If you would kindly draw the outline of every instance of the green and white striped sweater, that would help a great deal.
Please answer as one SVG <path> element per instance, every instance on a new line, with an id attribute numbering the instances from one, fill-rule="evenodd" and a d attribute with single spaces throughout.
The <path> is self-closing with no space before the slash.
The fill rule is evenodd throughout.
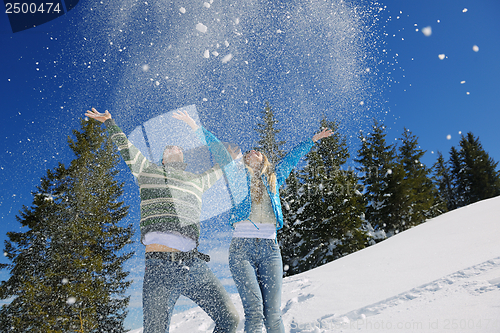
<path id="1" fill-rule="evenodd" d="M 195 241 L 197 246 L 200 233 L 199 219 L 201 214 L 202 194 L 224 175 L 218 165 L 201 174 L 186 172 L 178 168 L 166 166 L 159 166 L 147 160 L 143 154 L 130 142 L 126 136 L 113 120 L 109 119 L 105 123 L 108 132 L 112 140 L 116 145 L 126 163 L 137 180 L 140 189 L 141 205 L 141 219 L 140 223 L 141 239 L 144 243 L 145 235 L 150 232 L 165 233 L 186 237 Z"/>

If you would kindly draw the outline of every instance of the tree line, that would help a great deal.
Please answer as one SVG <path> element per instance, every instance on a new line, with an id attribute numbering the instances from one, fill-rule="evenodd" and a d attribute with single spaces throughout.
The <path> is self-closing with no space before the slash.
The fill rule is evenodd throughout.
<path id="1" fill-rule="evenodd" d="M 462 136 L 458 147 L 452 147 L 448 160 L 439 151 L 434 165 L 428 167 L 421 161 L 425 153 L 419 146 L 417 136 L 405 127 L 397 143 L 388 143 L 386 127 L 375 119 L 368 133 L 359 132 L 359 146 L 354 157 L 350 152 L 346 138 L 340 131 L 338 122 L 323 119 L 320 126 L 331 128 L 335 134 L 317 143 L 306 157 L 305 166 L 293 172 L 281 192 L 281 198 L 284 209 L 284 227 L 278 234 L 284 265 L 284 275 L 289 276 L 311 269 L 359 250 L 424 222 L 445 212 L 485 199 L 500 195 L 500 173 L 497 169 L 497 164 L 483 148 L 478 138 L 471 133 Z M 281 148 L 283 141 L 277 141 L 277 136 L 280 132 L 271 107 L 268 102 L 261 115 L 261 122 L 256 129 L 260 137 L 256 147 L 271 156 L 271 160 L 277 161 L 285 153 Z"/>

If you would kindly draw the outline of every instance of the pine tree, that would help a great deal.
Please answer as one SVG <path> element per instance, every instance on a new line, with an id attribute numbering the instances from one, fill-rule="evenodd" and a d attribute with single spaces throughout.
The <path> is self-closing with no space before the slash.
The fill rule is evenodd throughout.
<path id="1" fill-rule="evenodd" d="M 315 221 L 319 221 L 322 214 L 312 206 L 312 203 L 321 199 L 321 195 L 318 190 L 318 186 L 314 183 L 316 174 L 321 172 L 319 158 L 318 154 L 313 154 L 309 153 L 306 158 L 308 162 L 303 169 L 296 172 L 290 182 L 292 186 L 288 187 L 288 180 L 286 189 L 281 192 L 281 200 L 286 202 L 289 209 L 284 211 L 284 227 L 279 231 L 278 236 L 281 247 L 283 264 L 286 269 L 284 272 L 288 277 L 315 267 L 311 261 L 308 254 L 312 245 L 311 240 L 316 239 L 315 226 Z M 311 162 L 314 158 L 315 162 Z"/>
<path id="2" fill-rule="evenodd" d="M 285 141 L 277 141 L 276 136 L 282 131 L 275 127 L 279 122 L 274 116 L 274 112 L 270 106 L 269 102 L 266 102 L 266 106 L 261 113 L 261 118 L 263 123 L 258 123 L 256 130 L 259 135 L 259 140 L 257 146 L 254 148 L 265 154 L 272 165 L 276 165 L 276 163 L 286 154 L 281 148 L 285 143 Z"/>
<path id="3" fill-rule="evenodd" d="M 465 167 L 466 180 L 469 186 L 470 191 L 467 193 L 466 204 L 475 202 L 496 196 L 500 194 L 500 174 L 496 169 L 499 162 L 495 162 L 483 148 L 478 138 L 475 138 L 473 134 L 469 132 L 466 137 L 462 136 L 460 143 L 462 160 Z"/>
<path id="4" fill-rule="evenodd" d="M 456 147 L 452 147 L 450 151 L 450 158 L 448 162 L 448 167 L 450 174 L 450 181 L 451 185 L 450 192 L 450 199 L 448 203 L 448 209 L 451 210 L 464 206 L 465 199 L 464 195 L 466 190 L 466 183 L 464 178 L 461 159 L 460 154 Z"/>
<path id="5" fill-rule="evenodd" d="M 384 220 L 383 229 L 386 236 L 390 237 L 405 229 L 405 223 L 408 213 L 408 208 L 410 204 L 411 189 L 405 186 L 405 171 L 401 163 L 396 161 L 388 171 L 387 180 L 387 186 L 385 190 L 385 205 L 383 211 L 387 214 Z"/>
<path id="6" fill-rule="evenodd" d="M 297 171 L 292 171 L 286 182 L 286 186 L 280 192 L 280 198 L 283 209 L 283 228 L 278 231 L 278 241 L 280 245 L 282 258 L 284 265 L 284 276 L 293 275 L 297 273 L 295 269 L 297 266 L 300 259 L 300 253 L 298 250 L 303 241 L 303 236 L 301 228 L 302 221 L 297 218 L 297 213 L 300 212 L 303 204 L 304 185 L 300 182 Z"/>
<path id="7" fill-rule="evenodd" d="M 438 151 L 437 154 L 438 158 L 432 168 L 434 172 L 433 180 L 437 189 L 436 200 L 436 205 L 444 212 L 450 210 L 450 206 L 453 200 L 452 183 L 451 175 L 446 162 L 441 152 Z"/>
<path id="8" fill-rule="evenodd" d="M 384 126 L 374 120 L 373 131 L 366 137 L 360 135 L 362 145 L 358 152 L 359 157 L 357 161 L 362 166 L 357 170 L 364 171 L 362 180 L 366 190 L 365 194 L 368 204 L 366 208 L 366 219 L 374 229 L 375 232 L 382 231 L 384 235 L 390 236 L 419 224 L 430 218 L 439 215 L 444 209 L 443 205 L 436 201 L 437 191 L 431 179 L 431 169 L 427 168 L 420 160 L 426 153 L 418 147 L 418 138 L 405 128 L 401 140 L 401 144 L 397 150 L 395 145 L 388 145 L 385 140 L 386 135 Z"/>
<path id="9" fill-rule="evenodd" d="M 335 134 L 316 144 L 307 156 L 307 165 L 300 174 L 302 184 L 301 207 L 296 212 L 295 231 L 300 237 L 300 241 L 296 246 L 296 256 L 293 262 L 287 263 L 290 267 L 289 275 L 311 269 L 361 249 L 368 245 L 368 236 L 364 228 L 362 218 L 364 211 L 364 204 L 358 183 L 358 179 L 354 170 L 343 170 L 349 157 L 346 139 L 340 135 L 337 123 L 323 120 L 321 126 L 331 128 Z"/>
<path id="10" fill-rule="evenodd" d="M 399 163 L 404 171 L 404 179 L 402 183 L 405 190 L 405 196 L 404 201 L 406 206 L 397 230 L 401 231 L 412 227 L 424 222 L 428 219 L 438 215 L 442 213 L 440 207 L 436 206 L 435 200 L 437 193 L 431 178 L 431 169 L 427 168 L 421 161 L 426 152 L 418 147 L 418 138 L 412 132 L 405 128 L 401 140 L 401 144 L 398 157 Z"/>
<path id="11" fill-rule="evenodd" d="M 385 238 L 385 232 L 393 229 L 392 226 L 396 213 L 398 204 L 398 197 L 397 193 L 398 183 L 398 178 L 402 176 L 402 171 L 397 167 L 396 152 L 395 145 L 386 143 L 386 130 L 384 125 L 374 120 L 372 127 L 372 132 L 365 136 L 360 132 L 361 147 L 358 151 L 358 159 L 356 160 L 361 166 L 357 168 L 361 175 L 361 181 L 364 186 L 365 191 L 364 195 L 367 206 L 366 205 L 365 219 L 375 231 L 374 240 L 381 240 Z"/>
<path id="12" fill-rule="evenodd" d="M 33 194 L 32 207 L 24 207 L 17 218 L 24 230 L 19 232 L 9 232 L 5 250 L 6 256 L 12 263 L 6 266 L 10 271 L 10 278 L 0 284 L 0 298 L 11 300 L 0 309 L 0 329 L 4 331 L 27 332 L 124 332 L 123 324 L 129 299 L 124 294 L 131 282 L 127 281 L 128 272 L 123 270 L 123 263 L 133 255 L 123 248 L 132 241 L 132 225 L 120 226 L 120 221 L 127 215 L 128 209 L 120 200 L 123 184 L 114 179 L 118 172 L 115 168 L 119 159 L 114 147 L 96 121 L 81 121 L 81 131 L 72 131 L 77 140 L 69 138 L 68 142 L 76 157 L 67 169 L 62 163 L 53 170 L 49 170 Z"/>
<path id="13" fill-rule="evenodd" d="M 494 161 L 484 149 L 478 139 L 470 131 L 465 137 L 463 134 L 459 143 L 461 148 L 458 152 L 458 157 L 460 168 L 459 172 L 454 172 L 457 184 L 457 191 L 461 191 L 464 195 L 459 205 L 466 205 L 495 196 L 500 195 L 500 173 L 496 170 L 498 163 Z"/>

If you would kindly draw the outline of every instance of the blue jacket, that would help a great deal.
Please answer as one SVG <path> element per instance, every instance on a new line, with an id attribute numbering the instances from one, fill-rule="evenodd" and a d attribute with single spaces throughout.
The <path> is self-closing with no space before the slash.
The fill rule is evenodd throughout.
<path id="1" fill-rule="evenodd" d="M 250 176 L 243 163 L 238 163 L 233 160 L 222 143 L 210 132 L 201 126 L 196 132 L 199 139 L 208 146 L 216 163 L 218 163 L 224 172 L 230 193 L 233 208 L 230 215 L 229 221 L 232 227 L 234 223 L 249 219 L 251 210 Z M 284 157 L 274 167 L 277 179 L 275 192 L 272 191 L 265 175 L 261 176 L 270 198 L 276 219 L 276 224 L 277 230 L 281 229 L 283 225 L 283 216 L 279 192 L 279 188 L 282 186 L 292 170 L 303 156 L 308 153 L 314 144 L 311 138 L 301 143 L 295 147 Z"/>

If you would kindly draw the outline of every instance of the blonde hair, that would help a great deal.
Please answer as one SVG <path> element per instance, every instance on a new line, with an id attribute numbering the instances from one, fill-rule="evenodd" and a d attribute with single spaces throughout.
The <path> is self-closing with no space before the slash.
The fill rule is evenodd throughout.
<path id="1" fill-rule="evenodd" d="M 274 171 L 273 165 L 269 162 L 268 158 L 262 153 L 263 159 L 260 174 L 256 178 L 254 170 L 250 166 L 245 163 L 246 168 L 248 169 L 251 176 L 251 186 L 250 184 L 252 201 L 256 203 L 260 203 L 262 199 L 262 196 L 265 190 L 265 187 L 262 181 L 260 176 L 265 175 L 269 186 L 274 194 L 276 194 L 276 184 L 277 180 L 276 175 Z"/>

